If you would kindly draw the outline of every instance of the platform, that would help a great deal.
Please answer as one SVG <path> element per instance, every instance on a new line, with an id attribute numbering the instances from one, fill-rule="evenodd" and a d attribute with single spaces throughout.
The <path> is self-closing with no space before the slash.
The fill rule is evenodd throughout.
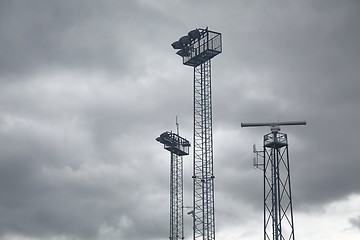
<path id="1" fill-rule="evenodd" d="M 190 142 L 187 140 L 174 133 L 168 131 L 161 134 L 160 137 L 156 138 L 157 141 L 163 144 L 164 144 L 164 149 L 165 149 L 179 156 L 189 155 L 189 152 Z"/>
<path id="2" fill-rule="evenodd" d="M 264 135 L 264 147 L 273 148 L 278 149 L 288 145 L 287 138 L 287 134 L 276 132 L 278 133 L 271 133 Z"/>
<path id="3" fill-rule="evenodd" d="M 189 56 L 183 56 L 183 64 L 186 65 L 195 67 L 205 62 L 214 57 L 222 52 L 222 44 L 221 33 L 216 32 L 208 30 L 204 30 L 204 32 L 202 32 L 201 37 L 199 40 L 197 39 L 190 44 L 190 51 Z"/>

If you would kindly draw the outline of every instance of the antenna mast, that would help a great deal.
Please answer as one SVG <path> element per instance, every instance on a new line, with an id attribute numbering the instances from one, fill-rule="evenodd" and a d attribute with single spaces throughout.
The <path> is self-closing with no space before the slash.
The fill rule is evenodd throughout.
<path id="1" fill-rule="evenodd" d="M 179 129 L 178 118 L 176 115 L 176 125 L 177 131 L 177 135 L 179 135 Z"/>
<path id="2" fill-rule="evenodd" d="M 291 188 L 289 158 L 287 134 L 280 132 L 280 126 L 289 125 L 306 125 L 306 121 L 294 121 L 292 122 L 279 122 L 257 123 L 241 123 L 241 127 L 259 127 L 266 126 L 271 127 L 271 133 L 264 135 L 263 146 L 263 151 L 257 151 L 255 145 L 253 146 L 254 158 L 254 167 L 261 169 L 264 173 L 264 240 L 295 240 L 294 229 L 294 225 Z M 264 159 L 259 163 L 259 157 Z"/>

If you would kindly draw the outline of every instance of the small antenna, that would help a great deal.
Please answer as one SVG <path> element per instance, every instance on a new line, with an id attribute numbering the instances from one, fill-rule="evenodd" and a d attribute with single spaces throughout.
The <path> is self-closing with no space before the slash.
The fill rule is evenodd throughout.
<path id="1" fill-rule="evenodd" d="M 179 135 L 179 129 L 178 118 L 176 115 L 176 123 L 177 131 L 177 135 Z"/>

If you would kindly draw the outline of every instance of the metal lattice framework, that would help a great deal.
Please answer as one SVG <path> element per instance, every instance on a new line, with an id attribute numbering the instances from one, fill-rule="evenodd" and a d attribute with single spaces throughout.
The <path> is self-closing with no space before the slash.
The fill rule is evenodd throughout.
<path id="1" fill-rule="evenodd" d="M 176 53 L 183 58 L 183 64 L 194 67 L 194 122 L 193 173 L 193 239 L 211 240 L 215 240 L 215 221 L 214 198 L 213 144 L 212 123 L 212 108 L 211 85 L 211 59 L 222 51 L 221 33 L 211 31 L 207 29 L 197 29 L 189 32 L 188 35 L 182 37 L 171 45 L 176 49 L 180 50 Z"/>
<path id="2" fill-rule="evenodd" d="M 171 152 L 170 176 L 170 190 L 171 188 L 170 195 L 170 235 L 169 239 L 174 240 L 180 239 L 184 239 L 183 210 L 183 158 Z"/>
<path id="3" fill-rule="evenodd" d="M 194 151 L 193 181 L 194 187 L 193 191 L 194 219 L 194 239 L 200 238 L 203 239 L 215 239 L 215 225 L 214 202 L 214 185 L 213 162 L 213 147 L 212 124 L 211 84 L 211 62 L 209 60 L 204 63 L 194 68 Z"/>
<path id="4" fill-rule="evenodd" d="M 163 132 L 156 140 L 161 143 L 164 144 L 164 148 L 171 152 L 170 173 L 170 233 L 169 240 L 177 240 L 184 239 L 184 235 L 183 212 L 184 208 L 183 203 L 183 158 L 182 156 L 190 154 L 189 153 L 190 142 L 179 136 L 179 133 L 175 134 L 171 132 Z"/>
<path id="5" fill-rule="evenodd" d="M 241 126 L 246 127 L 271 126 L 271 133 L 264 135 L 263 147 L 263 151 L 257 151 L 254 144 L 254 166 L 259 169 L 263 170 L 264 175 L 263 179 L 264 183 L 264 240 L 295 240 L 294 229 L 294 224 L 292 200 L 290 174 L 289 158 L 287 134 L 279 132 L 280 130 L 280 125 L 305 125 L 306 121 L 298 121 L 296 122 L 254 123 L 242 123 Z M 261 160 L 259 162 L 259 156 Z"/>
<path id="6" fill-rule="evenodd" d="M 294 240 L 294 229 L 293 212 L 291 191 L 290 174 L 289 160 L 287 136 L 286 134 L 275 131 L 264 136 L 264 239 L 267 240 L 273 239 L 274 240 Z"/>

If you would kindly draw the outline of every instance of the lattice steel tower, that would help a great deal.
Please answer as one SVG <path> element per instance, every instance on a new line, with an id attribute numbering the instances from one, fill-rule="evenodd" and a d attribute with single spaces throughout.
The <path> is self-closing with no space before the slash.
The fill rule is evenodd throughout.
<path id="1" fill-rule="evenodd" d="M 271 127 L 271 133 L 264 135 L 263 146 L 263 151 L 257 151 L 255 145 L 253 147 L 254 155 L 254 167 L 261 169 L 264 173 L 264 240 L 295 240 L 291 187 L 288 145 L 287 134 L 279 132 L 280 130 L 280 125 L 306 125 L 306 121 L 298 121 L 296 122 L 285 122 L 263 123 L 241 123 L 241 127 L 252 127 L 267 126 Z M 263 159 L 259 161 L 259 157 Z"/>
<path id="2" fill-rule="evenodd" d="M 190 144 L 188 140 L 179 136 L 179 129 L 177 123 L 177 134 L 170 132 L 165 132 L 160 135 L 156 140 L 164 145 L 164 149 L 168 150 L 171 154 L 170 171 L 170 233 L 169 240 L 177 240 L 184 239 L 184 234 L 183 211 L 184 208 L 183 203 L 183 160 L 182 156 L 189 155 L 189 150 Z"/>
<path id="3" fill-rule="evenodd" d="M 177 54 L 183 58 L 183 64 L 194 68 L 194 106 L 193 159 L 193 220 L 193 239 L 211 240 L 215 240 L 215 224 L 214 201 L 214 183 L 213 160 L 213 145 L 212 122 L 212 106 L 211 83 L 211 59 L 222 52 L 222 44 L 221 33 L 211 31 L 207 29 L 198 29 L 190 31 L 187 35 L 182 37 L 177 41 L 171 44 L 174 49 L 179 49 Z"/>

